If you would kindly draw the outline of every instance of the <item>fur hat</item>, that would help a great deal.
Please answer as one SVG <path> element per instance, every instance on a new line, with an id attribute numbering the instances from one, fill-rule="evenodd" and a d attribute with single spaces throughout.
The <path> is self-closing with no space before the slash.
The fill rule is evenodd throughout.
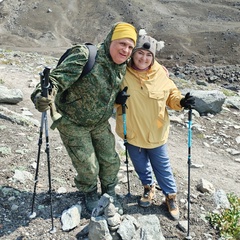
<path id="1" fill-rule="evenodd" d="M 139 35 L 136 46 L 135 47 L 133 51 L 133 53 L 140 49 L 146 50 L 152 53 L 154 58 L 155 58 L 156 51 L 160 51 L 164 46 L 164 41 L 158 41 L 155 39 L 147 35 L 145 29 L 140 29 L 139 31 Z"/>

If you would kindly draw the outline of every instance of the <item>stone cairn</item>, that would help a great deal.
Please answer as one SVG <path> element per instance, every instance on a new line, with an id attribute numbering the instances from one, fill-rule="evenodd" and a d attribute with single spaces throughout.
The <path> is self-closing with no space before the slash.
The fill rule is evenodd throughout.
<path id="1" fill-rule="evenodd" d="M 137 220 L 137 219 L 130 215 L 120 215 L 117 209 L 114 205 L 114 201 L 112 197 L 105 193 L 100 199 L 97 207 L 93 210 L 88 228 L 88 240 L 98 240 L 102 239 L 107 240 L 124 240 L 139 239 L 144 240 L 151 239 L 155 239 L 154 237 L 158 236 L 158 239 L 161 240 L 165 239 L 162 234 L 159 220 L 156 215 L 144 216 Z"/>

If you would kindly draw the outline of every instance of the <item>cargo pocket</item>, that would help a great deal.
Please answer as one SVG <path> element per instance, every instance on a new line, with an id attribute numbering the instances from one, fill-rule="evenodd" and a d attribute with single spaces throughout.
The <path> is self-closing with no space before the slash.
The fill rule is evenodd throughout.
<path id="1" fill-rule="evenodd" d="M 162 127 L 164 120 L 166 104 L 166 100 L 168 96 L 168 91 L 153 91 L 149 92 L 149 98 L 157 100 L 156 101 L 156 112 L 158 113 L 157 122 L 157 127 L 160 128 Z M 150 138 L 150 135 L 149 136 Z"/>
<path id="2" fill-rule="evenodd" d="M 163 101 L 165 99 L 166 91 L 150 91 L 149 94 L 149 98 L 155 99 L 159 101 Z"/>

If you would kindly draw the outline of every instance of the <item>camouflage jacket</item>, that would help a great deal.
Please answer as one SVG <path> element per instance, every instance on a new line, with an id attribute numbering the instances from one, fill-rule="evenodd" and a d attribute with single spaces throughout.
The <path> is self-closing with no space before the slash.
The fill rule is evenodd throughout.
<path id="1" fill-rule="evenodd" d="M 84 44 L 75 46 L 71 55 L 70 55 L 57 67 L 50 72 L 50 79 L 57 91 L 55 102 L 57 110 L 62 116 L 73 122 L 82 126 L 93 126 L 105 121 L 111 117 L 113 110 L 115 99 L 118 92 L 124 76 L 126 72 L 126 63 L 119 65 L 114 63 L 111 58 L 109 50 L 113 31 L 116 25 L 114 25 L 104 41 L 104 42 L 97 46 L 97 54 L 94 65 L 91 71 L 82 78 L 79 78 L 84 66 L 88 60 L 89 53 L 87 48 Z M 31 96 L 32 102 L 37 92 L 39 92 L 39 85 Z"/>

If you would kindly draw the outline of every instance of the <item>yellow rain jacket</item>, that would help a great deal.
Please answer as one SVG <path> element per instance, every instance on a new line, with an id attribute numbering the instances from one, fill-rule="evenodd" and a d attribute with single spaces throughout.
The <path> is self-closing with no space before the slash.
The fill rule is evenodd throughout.
<path id="1" fill-rule="evenodd" d="M 143 148 L 154 148 L 162 145 L 166 143 L 168 138 L 170 122 L 167 110 L 168 107 L 174 110 L 182 110 L 180 103 L 180 101 L 183 97 L 172 80 L 168 76 L 165 69 L 156 60 L 150 70 L 148 70 L 143 72 L 135 70 L 129 66 L 127 67 L 127 71 L 123 82 L 121 88 L 128 87 L 127 93 L 130 95 L 126 103 L 126 134 L 128 143 Z M 123 124 L 122 107 L 118 104 L 116 115 L 116 133 L 122 138 L 124 138 L 123 129 Z"/>

